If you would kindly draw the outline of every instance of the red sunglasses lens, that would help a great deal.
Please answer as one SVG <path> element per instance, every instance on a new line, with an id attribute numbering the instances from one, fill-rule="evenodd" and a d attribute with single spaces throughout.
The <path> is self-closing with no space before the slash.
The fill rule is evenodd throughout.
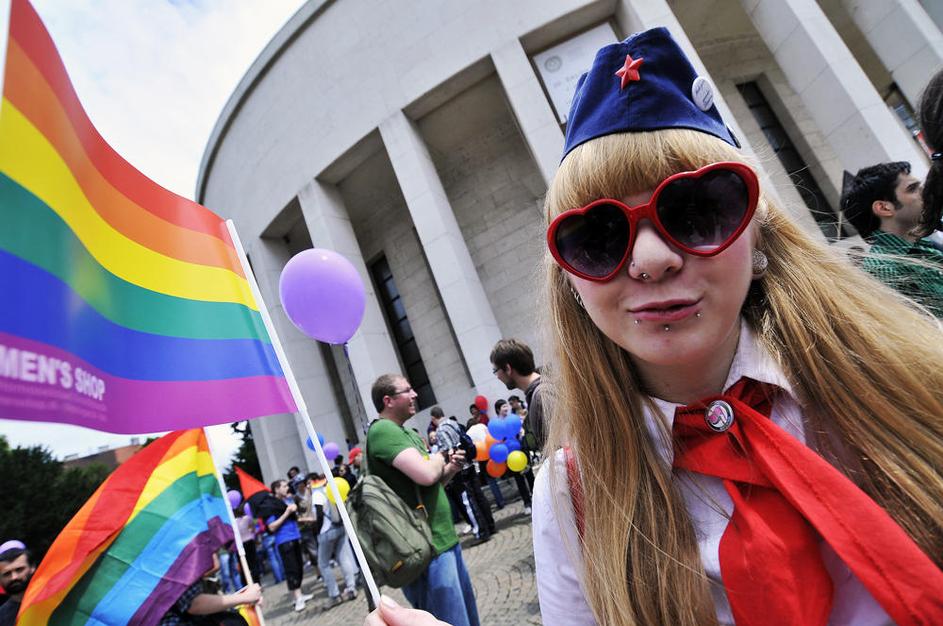
<path id="1" fill-rule="evenodd" d="M 748 214 L 750 199 L 749 188 L 741 176 L 733 170 L 718 169 L 706 173 L 697 178 L 684 178 L 673 181 L 664 187 L 659 194 L 656 209 L 659 220 L 664 229 L 680 246 L 702 253 L 708 254 L 727 243 L 738 230 Z"/>
<path id="2" fill-rule="evenodd" d="M 621 207 L 611 204 L 600 204 L 581 215 L 573 215 L 565 219 L 559 224 L 555 233 L 554 242 L 560 257 L 569 267 L 587 276 L 602 278 L 612 273 L 622 260 L 628 247 L 629 235 L 629 227 L 627 218 Z"/>

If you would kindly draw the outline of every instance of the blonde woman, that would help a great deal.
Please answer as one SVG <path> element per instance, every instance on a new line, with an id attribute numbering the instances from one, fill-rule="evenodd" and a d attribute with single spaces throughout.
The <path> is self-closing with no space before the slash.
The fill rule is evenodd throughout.
<path id="1" fill-rule="evenodd" d="M 799 229 L 762 191 L 754 171 L 713 104 L 710 84 L 698 75 L 665 29 L 654 29 L 602 49 L 578 87 L 568 120 L 565 155 L 547 196 L 547 310 L 552 348 L 554 402 L 547 452 L 534 492 L 534 547 L 541 614 L 544 625 L 812 625 L 943 624 L 943 337 L 934 320 Z M 385 604 L 367 624 L 426 624 L 423 617 Z"/>
<path id="2" fill-rule="evenodd" d="M 761 192 L 756 176 L 712 102 L 709 83 L 700 78 L 665 29 L 655 29 L 601 50 L 578 88 L 568 123 L 565 157 L 547 196 L 548 236 L 547 288 L 556 395 L 548 450 L 561 449 L 537 478 L 533 534 L 543 624 L 943 624 L 943 340 L 934 321 L 803 232 Z"/>

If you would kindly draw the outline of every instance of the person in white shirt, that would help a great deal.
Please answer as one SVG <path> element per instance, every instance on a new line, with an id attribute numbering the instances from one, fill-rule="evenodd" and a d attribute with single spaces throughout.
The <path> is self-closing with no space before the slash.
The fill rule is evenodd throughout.
<path id="1" fill-rule="evenodd" d="M 554 399 L 546 450 L 553 450 L 538 475 L 533 504 L 534 556 L 543 625 L 826 625 L 943 624 L 943 336 L 935 321 L 804 231 L 760 189 L 758 177 L 713 103 L 712 86 L 694 68 L 666 29 L 658 27 L 599 50 L 589 72 L 580 79 L 568 118 L 563 161 L 547 192 L 546 318 Z M 383 604 L 365 623 L 430 625 L 428 618 Z"/>
<path id="2" fill-rule="evenodd" d="M 943 618 L 943 446 L 943 341 L 933 321 L 804 232 L 760 190 L 758 179 L 710 98 L 710 89 L 665 29 L 654 29 L 600 50 L 589 73 L 580 82 L 568 122 L 565 156 L 547 194 L 549 264 L 546 286 L 555 400 L 547 449 L 558 451 L 541 470 L 534 493 L 534 548 L 543 624 L 842 624 L 939 623 Z"/>
<path id="3" fill-rule="evenodd" d="M 353 600 L 357 597 L 356 578 L 359 570 L 356 564 L 353 551 L 342 523 L 337 506 L 329 501 L 326 494 L 326 485 L 311 489 L 311 499 L 316 518 L 322 520 L 318 540 L 318 564 L 329 596 L 327 608 L 330 608 L 346 600 Z M 341 594 L 331 562 L 332 556 L 336 557 L 337 562 L 341 568 L 346 586 L 343 594 Z"/>

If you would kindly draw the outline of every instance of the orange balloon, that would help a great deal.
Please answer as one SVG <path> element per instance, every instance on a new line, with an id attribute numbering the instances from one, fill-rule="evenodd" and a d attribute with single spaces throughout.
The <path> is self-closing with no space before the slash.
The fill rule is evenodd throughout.
<path id="1" fill-rule="evenodd" d="M 490 434 L 487 434 L 485 440 L 486 447 L 489 451 L 491 447 L 491 446 L 497 443 L 499 443 L 499 441 L 493 438 Z"/>
<path id="2" fill-rule="evenodd" d="M 506 471 L 507 467 L 505 463 L 496 463 L 492 460 L 489 460 L 486 467 L 486 470 L 489 475 L 495 478 L 501 477 Z"/>
<path id="3" fill-rule="evenodd" d="M 489 449 L 485 441 L 479 441 L 475 443 L 476 450 L 476 454 L 475 461 L 484 461 L 488 460 L 489 456 Z"/>

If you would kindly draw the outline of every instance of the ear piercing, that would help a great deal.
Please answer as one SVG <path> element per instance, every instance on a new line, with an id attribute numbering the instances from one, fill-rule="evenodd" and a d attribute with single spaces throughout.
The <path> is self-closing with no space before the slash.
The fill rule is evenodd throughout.
<path id="1" fill-rule="evenodd" d="M 761 278 L 765 273 L 768 266 L 768 259 L 764 252 L 755 248 L 752 252 L 751 265 L 752 273 L 754 278 Z"/>

